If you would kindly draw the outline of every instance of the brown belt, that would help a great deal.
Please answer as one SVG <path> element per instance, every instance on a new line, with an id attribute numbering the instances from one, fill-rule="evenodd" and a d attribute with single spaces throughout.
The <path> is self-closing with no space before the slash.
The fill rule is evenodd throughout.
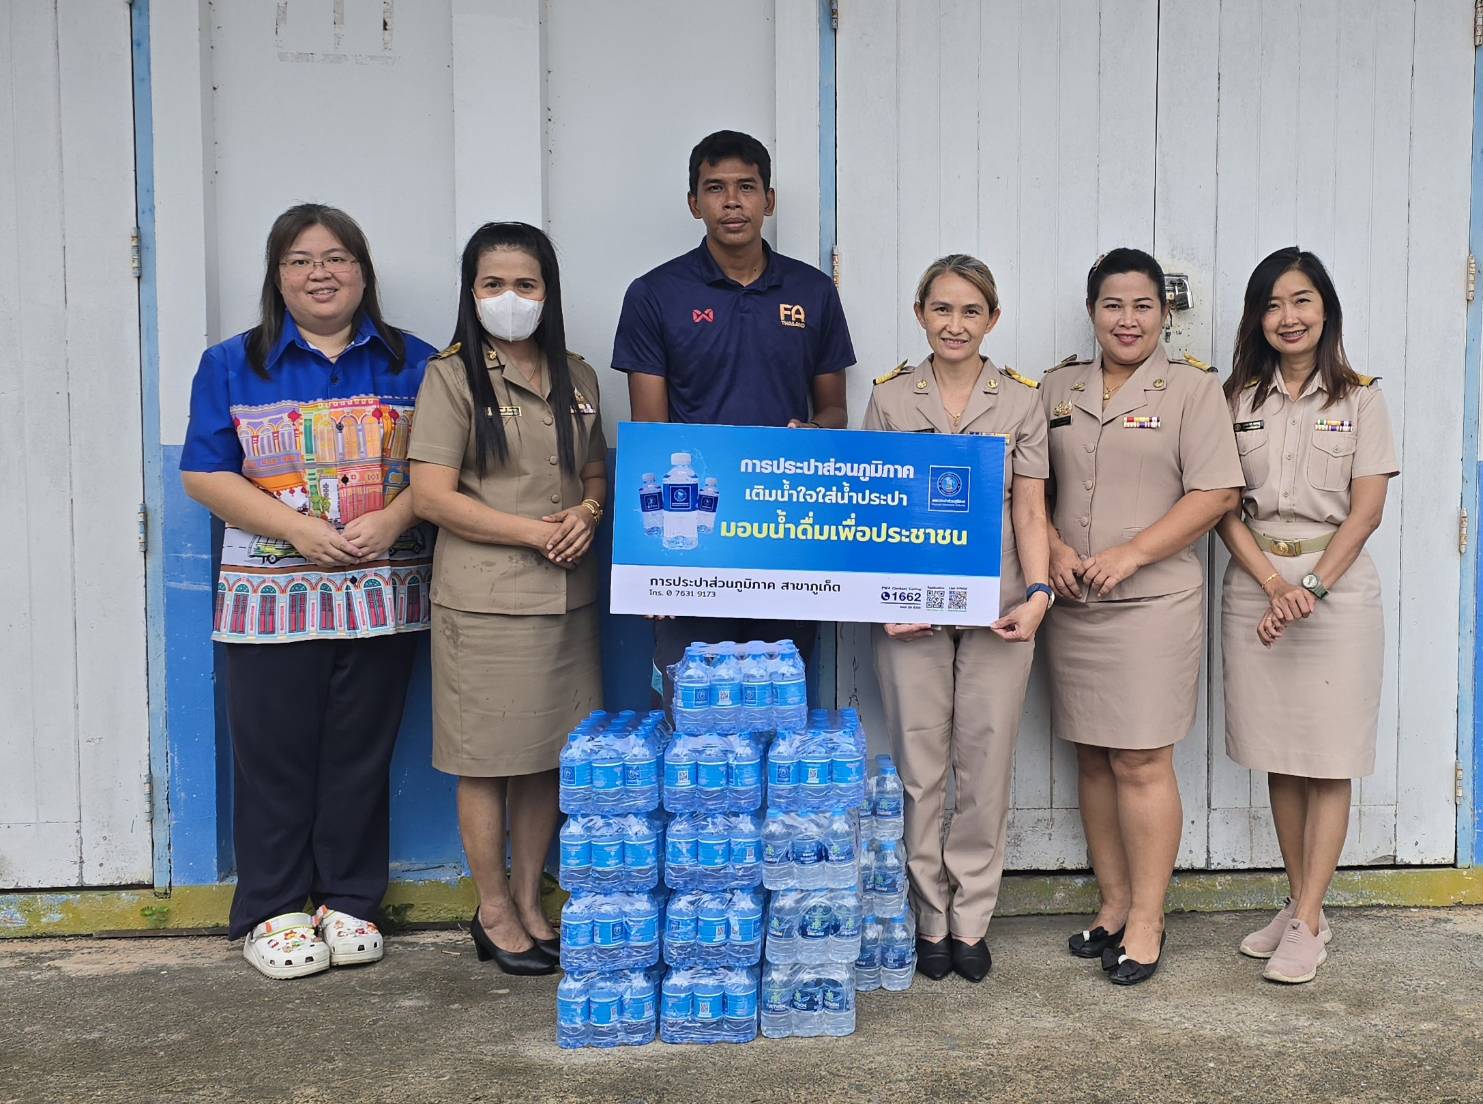
<path id="1" fill-rule="evenodd" d="M 1273 538 L 1254 529 L 1249 529 L 1260 548 L 1275 555 L 1283 557 L 1296 557 L 1306 554 L 1320 552 L 1328 547 L 1334 534 L 1331 532 L 1318 537 L 1296 540 Z"/>

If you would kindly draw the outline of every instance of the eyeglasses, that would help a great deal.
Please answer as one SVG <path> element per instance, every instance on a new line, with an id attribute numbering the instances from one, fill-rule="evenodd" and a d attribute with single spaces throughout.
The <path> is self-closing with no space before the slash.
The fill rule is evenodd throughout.
<path id="1" fill-rule="evenodd" d="M 335 275 L 343 274 L 359 264 L 357 258 L 344 254 L 332 254 L 321 259 L 314 259 L 306 257 L 293 257 L 280 262 L 280 267 L 297 276 L 306 276 L 317 266 Z"/>

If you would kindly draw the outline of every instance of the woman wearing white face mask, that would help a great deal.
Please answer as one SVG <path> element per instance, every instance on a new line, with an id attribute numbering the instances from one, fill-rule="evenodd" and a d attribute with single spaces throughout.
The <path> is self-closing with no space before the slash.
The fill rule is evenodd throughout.
<path id="1" fill-rule="evenodd" d="M 507 974 L 551 973 L 560 955 L 556 935 L 540 907 L 541 873 L 559 818 L 556 766 L 564 736 L 601 698 L 596 562 L 587 558 L 603 511 L 606 451 L 594 369 L 566 349 L 558 267 L 552 244 L 541 230 L 523 223 L 490 223 L 477 230 L 464 249 L 455 342 L 427 365 L 409 449 L 418 513 L 439 526 L 432 581 L 434 767 L 457 776 L 461 836 L 481 902 L 469 926 L 481 960 L 492 957 Z M 507 812 L 512 867 L 505 869 Z"/>

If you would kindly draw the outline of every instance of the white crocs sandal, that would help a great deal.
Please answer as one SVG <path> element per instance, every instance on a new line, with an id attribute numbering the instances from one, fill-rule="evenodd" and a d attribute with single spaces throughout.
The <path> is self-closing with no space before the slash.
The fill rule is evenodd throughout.
<path id="1" fill-rule="evenodd" d="M 318 937 L 313 920 L 306 912 L 280 914 L 257 925 L 246 938 L 243 950 L 244 957 L 265 976 L 276 980 L 289 979 L 319 973 L 331 966 L 330 948 Z"/>
<path id="2" fill-rule="evenodd" d="M 313 923 L 323 941 L 328 945 L 331 964 L 337 966 L 371 963 L 380 960 L 384 953 L 383 938 L 377 926 L 373 923 L 321 905 L 313 916 Z"/>

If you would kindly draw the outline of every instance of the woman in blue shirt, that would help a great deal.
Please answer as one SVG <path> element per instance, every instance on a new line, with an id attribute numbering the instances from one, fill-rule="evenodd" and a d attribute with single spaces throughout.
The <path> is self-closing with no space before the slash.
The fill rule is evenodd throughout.
<path id="1" fill-rule="evenodd" d="M 415 399 L 432 346 L 382 320 L 370 251 L 359 225 L 337 208 L 307 203 L 285 210 L 269 231 L 259 325 L 205 350 L 193 383 L 189 427 L 181 461 L 183 489 L 226 523 L 212 637 L 225 644 L 228 710 L 235 758 L 234 832 L 238 877 L 228 937 L 246 937 L 244 956 L 269 978 L 291 978 L 382 957 L 382 937 L 372 920 L 388 884 L 389 763 L 403 708 L 416 637 L 427 625 L 432 533 L 413 516 L 406 455 Z"/>

